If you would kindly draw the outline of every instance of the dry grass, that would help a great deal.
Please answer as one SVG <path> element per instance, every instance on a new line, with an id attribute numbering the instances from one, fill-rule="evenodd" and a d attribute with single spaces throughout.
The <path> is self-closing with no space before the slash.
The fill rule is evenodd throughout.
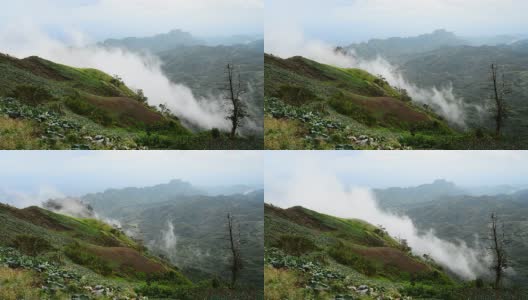
<path id="1" fill-rule="evenodd" d="M 4 267 L 0 267 L 0 299 L 4 299 L 8 300 L 13 299 L 40 299 L 39 295 L 38 286 L 38 282 L 35 281 L 35 277 L 33 273 L 29 271 L 21 270 L 16 270 Z"/>
<path id="2" fill-rule="evenodd" d="M 282 119 L 277 119 L 269 117 L 265 117 L 264 125 L 265 127 L 265 149 L 274 150 L 301 150 L 305 148 L 304 143 L 302 138 L 306 135 L 306 129 L 303 128 L 299 121 L 286 120 Z"/>
<path id="3" fill-rule="evenodd" d="M 36 138 L 37 134 L 38 134 L 35 129 L 29 121 L 15 120 L 8 118 L 4 117 L 0 117 L 0 149 L 7 150 L 22 150 L 20 149 L 28 150 L 39 149 L 39 144 Z"/>
<path id="4" fill-rule="evenodd" d="M 276 269 L 272 267 L 266 266 L 264 270 L 264 285 L 265 289 L 264 294 L 264 298 L 270 300 L 297 299 L 304 299 L 303 290 L 300 286 L 295 273 L 291 271 L 286 270 Z"/>

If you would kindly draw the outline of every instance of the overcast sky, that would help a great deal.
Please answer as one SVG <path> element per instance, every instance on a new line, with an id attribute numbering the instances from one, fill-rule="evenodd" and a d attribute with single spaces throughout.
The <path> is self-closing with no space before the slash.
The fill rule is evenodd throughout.
<path id="1" fill-rule="evenodd" d="M 181 179 L 201 186 L 206 185 L 211 186 L 240 184 L 263 185 L 262 153 L 258 151 L 0 151 L 0 198 L 8 198 L 12 200 L 0 199 L 1 202 L 12 202 L 17 199 L 22 202 L 37 203 L 50 197 L 65 195 L 79 196 L 86 193 L 103 191 L 108 188 L 119 188 L 133 186 L 149 186 L 168 182 L 173 179 Z"/>
<path id="2" fill-rule="evenodd" d="M 97 40 L 133 36 L 145 36 L 167 32 L 173 29 L 181 29 L 201 36 L 218 35 L 222 36 L 243 33 L 254 34 L 263 32 L 263 0 L 90 0 L 0 0 L 1 5 L 0 16 L 0 32 L 11 27 L 26 26 L 30 25 L 45 29 L 49 34 L 59 37 L 72 31 L 83 33 L 88 39 Z"/>
<path id="3" fill-rule="evenodd" d="M 462 186 L 494 186 L 504 184 L 528 184 L 528 151 L 357 151 L 345 152 L 323 151 L 268 151 L 265 156 L 265 175 L 266 193 L 280 191 L 286 187 L 288 180 L 295 175 L 313 172 L 320 173 L 327 172 L 335 176 L 346 186 L 375 188 L 397 186 L 404 187 L 430 183 L 437 179 L 446 179 Z"/>
<path id="4" fill-rule="evenodd" d="M 265 8 L 266 30 L 276 30 L 285 26 L 302 28 L 308 38 L 323 40 L 327 42 L 345 44 L 375 38 L 383 38 L 395 36 L 411 36 L 431 32 L 437 29 L 447 29 L 463 36 L 509 34 L 527 34 L 528 20 L 525 15 L 528 10 L 528 1 L 524 0 L 327 0 L 323 1 L 315 0 L 265 0 Z"/>

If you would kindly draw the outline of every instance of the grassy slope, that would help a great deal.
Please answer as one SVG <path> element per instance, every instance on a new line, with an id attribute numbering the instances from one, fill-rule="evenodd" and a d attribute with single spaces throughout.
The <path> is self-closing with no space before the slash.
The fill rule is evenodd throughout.
<path id="1" fill-rule="evenodd" d="M 43 250 L 36 259 L 44 258 L 52 263 L 60 263 L 63 270 L 71 270 L 83 276 L 83 284 L 88 285 L 104 284 L 106 286 L 117 286 L 126 294 L 131 295 L 135 294 L 132 288 L 140 286 L 145 274 L 164 274 L 173 272 L 182 286 L 189 286 L 190 282 L 174 267 L 156 257 L 150 255 L 144 251 L 143 247 L 130 239 L 120 231 L 107 224 L 91 219 L 79 219 L 58 214 L 36 207 L 30 207 L 23 209 L 18 209 L 0 203 L 0 247 L 7 247 L 12 246 L 15 239 L 21 235 L 28 235 L 42 237 L 50 243 L 51 248 Z M 75 253 L 94 257 L 109 268 L 103 275 L 93 262 L 78 263 L 67 251 L 73 245 L 81 245 L 74 249 Z M 42 274 L 33 274 L 30 281 L 39 282 L 43 280 Z M 75 283 L 70 283 L 66 292 L 83 293 L 74 289 Z M 19 269 L 19 274 L 5 274 L 1 276 L 15 276 L 29 275 L 24 271 Z M 7 269 L 1 269 L 0 273 L 8 273 Z M 117 259 L 120 257 L 128 259 Z"/>
<path id="2" fill-rule="evenodd" d="M 265 147 L 269 149 L 295 149 L 300 148 L 319 149 L 404 149 L 409 147 L 421 149 L 444 149 L 493 148 L 494 142 L 486 136 L 476 137 L 471 133 L 461 133 L 451 129 L 444 120 L 426 108 L 415 105 L 400 91 L 390 86 L 383 80 L 360 69 L 344 69 L 318 63 L 302 57 L 283 59 L 270 55 L 265 55 Z M 370 137 L 369 142 L 358 142 L 357 138 L 363 135 Z"/>
<path id="3" fill-rule="evenodd" d="M 265 291 L 269 299 L 280 299 L 287 296 L 320 299 L 333 299 L 336 295 L 357 297 L 358 296 L 350 287 L 364 284 L 375 289 L 375 293 L 360 299 L 375 299 L 379 296 L 396 296 L 415 295 L 416 291 L 410 289 L 410 283 L 414 282 L 413 287 L 420 287 L 422 296 L 435 287 L 448 290 L 456 284 L 434 263 L 412 255 L 397 241 L 390 237 L 381 229 L 359 220 L 347 220 L 322 214 L 300 207 L 294 207 L 286 210 L 265 204 L 265 242 L 266 248 Z M 311 276 L 301 268 L 295 268 L 291 261 L 301 261 L 303 266 L 316 263 L 319 267 L 315 273 L 334 272 L 342 277 L 334 275 L 332 280 L 321 280 Z M 276 262 L 278 257 L 286 262 L 286 267 Z M 313 285 L 314 278 L 318 281 L 323 288 Z"/>
<path id="4" fill-rule="evenodd" d="M 10 117 L 31 121 L 26 124 L 33 128 L 27 135 L 32 142 L 27 144 L 28 148 L 61 149 L 131 149 L 147 147 L 151 149 L 247 149 L 262 148 L 262 142 L 254 138 L 230 140 L 224 133 L 214 136 L 208 131 L 193 133 L 183 126 L 177 118 L 163 115 L 156 109 L 138 101 L 138 95 L 124 84 L 116 82 L 110 75 L 94 69 L 75 68 L 55 63 L 36 57 L 20 59 L 0 54 L 0 118 Z M 23 86 L 41 87 L 50 94 L 40 104 L 28 103 L 18 95 L 16 105 L 9 104 L 6 97 L 12 97 L 15 89 Z M 2 134 L 2 149 L 14 149 L 26 147 L 12 134 Z M 102 143 L 96 143 L 84 137 L 93 137 L 101 135 L 110 139 Z M 50 128 L 49 123 L 56 124 L 68 121 L 74 128 L 68 127 Z M 23 114 L 19 116 L 9 116 L 13 112 L 33 112 L 34 116 Z M 45 120 L 39 120 L 38 115 L 51 114 L 52 118 Z"/>

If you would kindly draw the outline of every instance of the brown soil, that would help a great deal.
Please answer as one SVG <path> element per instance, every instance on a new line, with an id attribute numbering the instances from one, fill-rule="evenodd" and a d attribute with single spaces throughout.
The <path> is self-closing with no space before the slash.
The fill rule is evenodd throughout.
<path id="1" fill-rule="evenodd" d="M 85 97 L 89 102 L 112 114 L 117 114 L 120 121 L 127 125 L 133 125 L 139 123 L 143 123 L 147 125 L 152 125 L 163 121 L 163 118 L 160 114 L 150 110 L 137 100 L 125 97 L 104 97 L 92 95 Z"/>
<path id="2" fill-rule="evenodd" d="M 295 223 L 302 226 L 321 231 L 332 231 L 336 229 L 334 228 L 323 224 L 317 219 L 313 217 L 306 213 L 303 208 L 298 206 L 286 209 L 282 209 L 277 207 L 266 204 L 265 209 L 266 213 L 270 212 L 282 218 L 286 219 Z"/>
<path id="3" fill-rule="evenodd" d="M 22 59 L 18 59 L 14 57 L 2 54 L 0 54 L 0 62 L 6 62 L 12 64 L 18 68 L 26 70 L 38 76 L 57 81 L 65 81 L 70 79 L 60 74 L 55 70 L 43 64 L 40 58 L 34 56 Z"/>
<path id="4" fill-rule="evenodd" d="M 428 266 L 411 258 L 401 251 L 397 249 L 388 247 L 370 247 L 372 248 L 356 249 L 355 248 L 355 252 L 367 258 L 371 259 L 375 261 L 380 261 L 384 263 L 384 265 L 390 265 L 395 267 L 404 272 L 414 273 L 418 273 L 430 271 Z"/>
<path id="5" fill-rule="evenodd" d="M 405 103 L 400 100 L 394 98 L 388 97 L 373 97 L 371 98 L 363 99 L 356 98 L 352 100 L 357 103 L 363 107 L 367 110 L 374 114 L 382 113 L 385 121 L 391 121 L 387 119 L 391 117 L 396 119 L 402 122 L 412 123 L 427 122 L 431 120 L 426 114 L 413 109 Z"/>
<path id="6" fill-rule="evenodd" d="M 118 264 L 120 270 L 125 272 L 130 271 L 149 273 L 158 273 L 167 271 L 167 269 L 162 265 L 143 256 L 136 250 L 124 247 L 104 247 L 94 246 L 89 248 L 93 253 L 106 260 L 112 263 Z"/>
<path id="7" fill-rule="evenodd" d="M 1 205 L 0 209 L 8 211 L 12 215 L 17 218 L 33 224 L 39 226 L 54 230 L 61 231 L 70 230 L 70 228 L 63 225 L 59 223 L 51 217 L 42 212 L 42 209 L 34 206 L 21 209 L 14 208 L 6 205 L 0 204 Z"/>
<path id="8" fill-rule="evenodd" d="M 297 56 L 286 59 L 282 59 L 276 56 L 266 55 L 265 58 L 265 64 L 273 64 L 285 69 L 287 69 L 302 76 L 309 77 L 313 79 L 324 81 L 331 81 L 336 79 L 323 74 L 320 70 L 307 64 L 302 57 Z"/>

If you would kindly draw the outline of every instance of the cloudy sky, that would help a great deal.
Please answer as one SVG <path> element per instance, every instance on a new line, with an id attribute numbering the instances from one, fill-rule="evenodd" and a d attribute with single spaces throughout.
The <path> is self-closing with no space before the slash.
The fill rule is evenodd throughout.
<path id="1" fill-rule="evenodd" d="M 411 36 L 429 32 L 443 28 L 464 36 L 508 34 L 526 34 L 525 30 L 528 26 L 528 19 L 525 14 L 528 9 L 528 1 L 524 0 L 327 0 L 323 1 L 315 0 L 265 0 L 265 7 L 266 31 L 287 27 L 297 27 L 303 29 L 308 38 L 312 38 L 334 43 L 347 43 L 367 40 L 371 38 L 383 38 L 395 36 Z"/>
<path id="2" fill-rule="evenodd" d="M 181 29 L 200 36 L 262 33 L 263 27 L 263 0 L 89 0 L 22 0 L 14 1 L 0 0 L 2 7 L 0 11 L 0 31 L 20 26 L 34 26 L 45 30 L 58 38 L 72 31 L 83 33 L 88 39 L 99 40 L 115 37 L 138 36 L 146 36 L 159 33 L 167 32 L 173 29 Z"/>
<path id="3" fill-rule="evenodd" d="M 354 151 L 350 152 L 284 151 L 266 152 L 265 159 L 265 173 L 266 193 L 274 191 L 279 192 L 287 186 L 288 180 L 297 175 L 308 173 L 328 173 L 335 177 L 346 186 L 359 187 L 379 188 L 395 186 L 414 186 L 432 182 L 437 179 L 445 179 L 456 183 L 462 186 L 494 186 L 502 184 L 528 184 L 528 151 Z"/>
<path id="4" fill-rule="evenodd" d="M 258 151 L 78 151 L 0 151 L 0 198 L 0 202 L 14 202 L 33 204 L 49 198 L 64 195 L 78 196 L 86 193 L 102 191 L 108 188 L 118 188 L 132 186 L 148 186 L 168 182 L 173 179 L 181 179 L 197 185 L 208 186 L 239 184 L 263 185 L 262 153 Z"/>

